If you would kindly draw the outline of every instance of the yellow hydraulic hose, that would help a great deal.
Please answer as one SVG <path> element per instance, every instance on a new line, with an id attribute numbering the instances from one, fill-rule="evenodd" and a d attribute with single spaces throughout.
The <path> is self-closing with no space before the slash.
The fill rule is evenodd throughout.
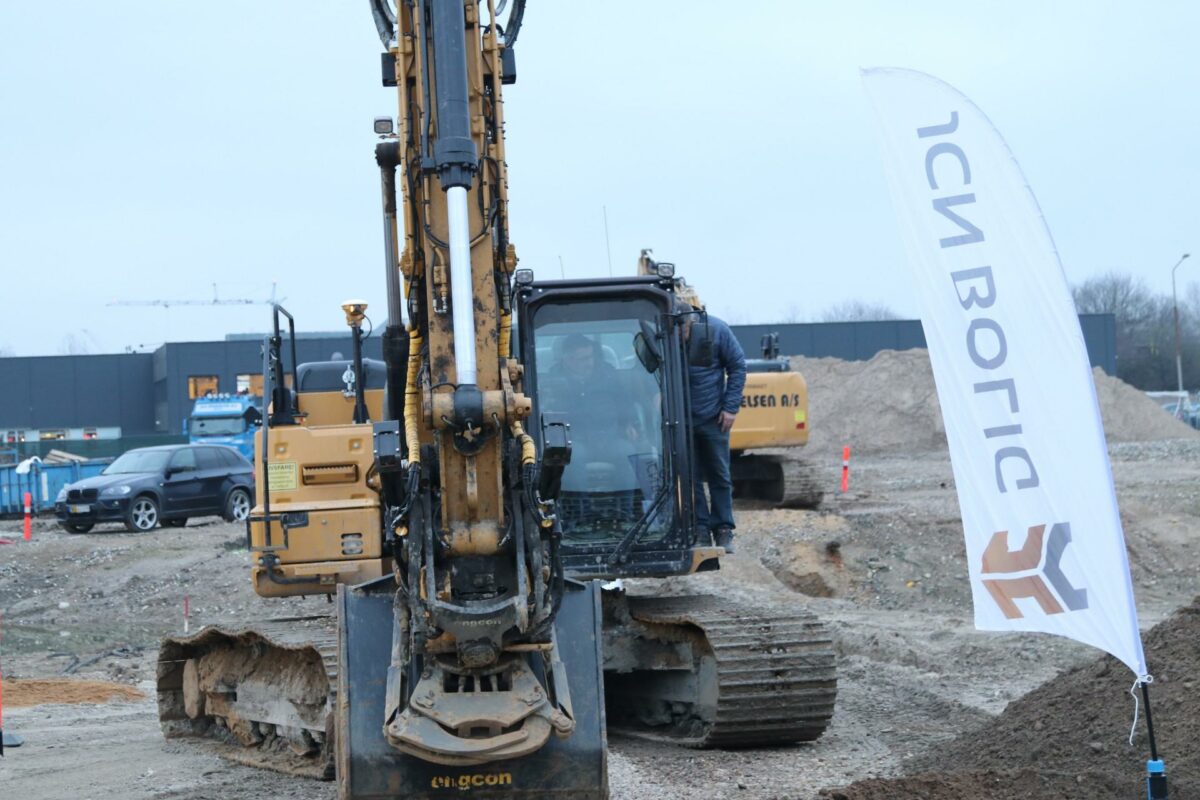
<path id="1" fill-rule="evenodd" d="M 505 313 L 502 312 L 500 319 L 499 342 L 499 355 L 502 359 L 510 357 L 511 335 L 511 312 Z"/>
<path id="2" fill-rule="evenodd" d="M 512 423 L 510 430 L 513 436 L 521 442 L 521 462 L 523 466 L 529 466 L 536 463 L 536 448 L 533 438 L 525 432 L 521 423 L 518 421 Z"/>
<path id="3" fill-rule="evenodd" d="M 421 360 L 421 352 L 423 345 L 423 338 L 417 328 L 410 328 L 409 333 L 410 338 L 404 410 L 405 435 L 408 452 L 409 464 L 420 464 L 419 422 L 421 413 L 421 396 L 418 382 Z"/>
<path id="4" fill-rule="evenodd" d="M 522 425 L 519 421 L 514 421 L 510 428 L 511 434 L 521 442 L 521 460 L 522 466 L 533 466 L 536 462 L 536 448 L 533 438 L 525 432 Z M 544 528 L 550 528 L 553 524 L 553 517 L 546 513 L 549 509 L 547 504 L 541 502 L 540 507 L 542 514 L 540 525 Z"/>

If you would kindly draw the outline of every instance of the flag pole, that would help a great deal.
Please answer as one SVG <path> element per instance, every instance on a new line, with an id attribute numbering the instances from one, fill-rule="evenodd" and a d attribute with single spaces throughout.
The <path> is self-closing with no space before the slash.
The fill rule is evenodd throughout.
<path id="1" fill-rule="evenodd" d="M 1147 763 L 1147 796 L 1149 800 L 1168 800 L 1168 788 L 1164 762 L 1159 758 L 1152 716 L 1149 694 L 1149 680 L 1140 681 L 1145 710 L 1151 758 Z"/>

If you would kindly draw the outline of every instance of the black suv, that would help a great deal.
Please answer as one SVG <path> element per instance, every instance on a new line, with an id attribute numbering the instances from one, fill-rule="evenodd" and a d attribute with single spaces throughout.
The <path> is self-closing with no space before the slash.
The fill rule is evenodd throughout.
<path id="1" fill-rule="evenodd" d="M 191 516 L 221 515 L 228 521 L 245 521 L 253 504 L 255 479 L 252 465 L 236 450 L 224 446 L 174 445 L 129 450 L 97 475 L 68 485 L 58 494 L 54 507 L 61 527 L 73 533 L 87 533 L 97 522 L 123 522 L 130 532 L 150 531 L 160 524 L 181 528 Z"/>

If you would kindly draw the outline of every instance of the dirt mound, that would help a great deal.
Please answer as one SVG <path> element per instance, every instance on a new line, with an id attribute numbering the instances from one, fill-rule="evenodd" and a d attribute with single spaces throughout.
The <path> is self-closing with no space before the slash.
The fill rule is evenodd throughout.
<path id="1" fill-rule="evenodd" d="M 910 776 L 902 779 L 862 781 L 844 789 L 826 791 L 825 796 L 839 800 L 873 800 L 886 797 L 954 798 L 969 797 L 996 800 L 1063 797 L 1120 798 L 1135 796 L 1139 790 L 1148 752 L 1144 721 L 1140 719 L 1132 748 L 1126 740 L 1133 705 L 1127 692 L 1132 681 L 1130 671 L 1112 656 L 1106 656 L 1068 671 L 1010 704 L 998 718 L 909 763 Z M 1151 691 L 1159 751 L 1165 761 L 1173 795 L 1194 798 L 1200 790 L 1200 752 L 1193 746 L 1200 738 L 1200 695 L 1198 691 L 1200 660 L 1200 602 L 1200 597 L 1151 630 L 1144 639 L 1148 663 L 1155 680 Z"/>
<path id="2" fill-rule="evenodd" d="M 104 703 L 116 700 L 137 700 L 145 697 L 141 691 L 127 685 L 105 681 L 56 679 L 6 679 L 3 683 L 3 701 L 9 707 L 25 707 L 46 704 L 88 704 Z"/>
<path id="3" fill-rule="evenodd" d="M 801 372 L 807 382 L 812 446 L 824 449 L 850 445 L 852 450 L 873 451 L 913 449 L 927 450 L 946 448 L 946 438 L 928 355 L 923 349 L 902 351 L 882 351 L 868 361 L 844 361 L 839 359 L 792 357 L 793 367 Z"/>
<path id="4" fill-rule="evenodd" d="M 900 800 L 906 798 L 925 800 L 1028 800 L 1041 797 L 1061 799 L 1066 798 L 1096 798 L 1092 786 L 1078 781 L 1071 776 L 1041 774 L 1029 770 L 1013 771 L 986 770 L 953 772 L 943 775 L 925 775 L 899 779 L 872 779 L 859 782 L 846 789 L 824 790 L 820 796 L 829 800 Z M 1122 796 L 1132 797 L 1135 793 L 1126 791 Z"/>
<path id="5" fill-rule="evenodd" d="M 1200 432 L 1164 412 L 1158 404 L 1139 390 L 1119 379 L 1108 375 L 1099 368 L 1094 368 L 1093 372 L 1096 386 L 1097 397 L 1104 422 L 1106 436 L 1109 442 L 1147 441 L 1194 438 L 1200 437 Z"/>
<path id="6" fill-rule="evenodd" d="M 881 351 L 868 361 L 844 361 L 839 359 L 792 357 L 792 365 L 803 374 L 808 384 L 812 447 L 824 450 L 849 445 L 858 451 L 875 452 L 890 450 L 930 450 L 946 448 L 945 432 L 927 351 L 920 349 L 901 351 Z M 1094 377 L 1108 442 L 1200 438 L 1200 432 L 1167 415 L 1155 402 L 1130 385 L 1095 368 Z"/>

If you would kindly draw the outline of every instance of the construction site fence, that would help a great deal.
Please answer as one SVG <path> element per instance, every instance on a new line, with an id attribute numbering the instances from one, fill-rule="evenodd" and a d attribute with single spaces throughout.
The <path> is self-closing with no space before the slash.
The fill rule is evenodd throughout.
<path id="1" fill-rule="evenodd" d="M 52 511 L 58 494 L 67 484 L 98 475 L 113 459 L 99 459 L 93 461 L 56 464 L 31 463 L 23 474 L 19 472 L 16 464 L 0 467 L 0 515 L 10 516 L 24 514 L 25 493 L 31 495 L 31 513 Z"/>

